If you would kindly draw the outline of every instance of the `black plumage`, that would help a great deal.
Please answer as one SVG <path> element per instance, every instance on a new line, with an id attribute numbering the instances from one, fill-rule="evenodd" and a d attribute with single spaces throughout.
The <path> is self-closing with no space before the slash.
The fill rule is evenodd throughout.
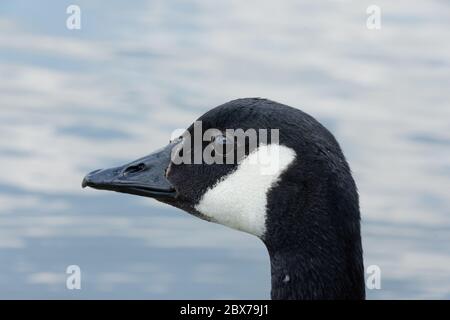
<path id="1" fill-rule="evenodd" d="M 234 100 L 212 109 L 199 118 L 203 131 L 213 127 L 220 130 L 233 129 L 279 129 L 279 143 L 295 150 L 297 156 L 292 164 L 282 174 L 277 184 L 271 187 L 267 195 L 266 231 L 262 239 L 268 250 L 270 256 L 272 285 L 271 298 L 276 299 L 365 299 L 364 273 L 360 229 L 360 216 L 357 190 L 348 165 L 338 143 L 330 132 L 311 116 L 297 109 L 269 100 L 257 98 L 246 98 Z M 207 189 L 214 185 L 222 178 L 235 170 L 237 164 L 173 164 L 166 173 L 166 178 L 176 191 L 176 197 L 155 198 L 207 220 L 195 207 Z M 187 129 L 193 137 L 193 125 Z"/>

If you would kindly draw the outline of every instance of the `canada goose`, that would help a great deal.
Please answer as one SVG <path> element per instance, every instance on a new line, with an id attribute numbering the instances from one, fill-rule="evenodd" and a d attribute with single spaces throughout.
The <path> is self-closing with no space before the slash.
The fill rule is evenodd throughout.
<path id="1" fill-rule="evenodd" d="M 260 238 L 268 249 L 271 265 L 272 299 L 365 299 L 364 275 L 360 229 L 360 216 L 357 190 L 348 165 L 337 142 L 331 133 L 312 117 L 297 109 L 269 100 L 258 98 L 245 98 L 231 101 L 213 109 L 203 115 L 179 138 L 172 141 L 163 149 L 123 166 L 109 169 L 93 171 L 84 178 L 82 186 L 150 197 L 181 209 L 199 218 L 218 223 L 253 234 Z M 263 129 L 270 130 L 271 141 L 266 143 L 259 137 L 253 149 L 249 148 L 248 136 L 244 141 L 245 153 L 237 156 L 235 138 L 227 136 L 228 129 L 257 130 Z M 203 158 L 199 163 L 175 162 L 174 154 L 192 161 L 197 153 L 200 149 L 200 154 L 209 148 L 209 154 L 219 158 L 233 154 L 235 162 L 207 163 Z M 201 123 L 201 133 L 205 134 L 210 129 L 215 130 L 216 134 L 200 143 L 200 148 L 195 147 L 195 131 Z M 273 161 L 278 162 L 274 169 L 264 173 L 261 169 L 263 163 L 271 165 Z M 231 152 L 225 153 L 220 146 L 232 145 Z M 274 129 L 278 130 L 276 144 Z"/>

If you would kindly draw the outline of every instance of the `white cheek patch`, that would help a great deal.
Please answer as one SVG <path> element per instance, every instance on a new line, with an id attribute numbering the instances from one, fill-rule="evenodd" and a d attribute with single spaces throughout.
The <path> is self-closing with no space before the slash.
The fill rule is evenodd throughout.
<path id="1" fill-rule="evenodd" d="M 223 178 L 214 186 L 206 191 L 200 201 L 195 207 L 199 212 L 208 217 L 213 221 L 257 236 L 261 238 L 264 234 L 266 229 L 265 223 L 266 217 L 267 196 L 269 191 L 278 181 L 281 174 L 285 171 L 295 158 L 296 154 L 294 150 L 285 146 L 276 144 L 262 145 L 246 157 L 238 166 L 236 170 Z"/>

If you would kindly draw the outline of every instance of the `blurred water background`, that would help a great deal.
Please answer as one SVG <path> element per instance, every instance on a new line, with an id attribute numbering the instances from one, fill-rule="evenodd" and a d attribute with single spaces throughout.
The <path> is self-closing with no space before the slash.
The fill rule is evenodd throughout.
<path id="1" fill-rule="evenodd" d="M 366 29 L 368 1 L 236 1 L 185 1 L 177 0 L 99 1 L 1 0 L 0 5 L 0 298 L 269 298 L 270 274 L 268 255 L 259 239 L 218 225 L 207 223 L 150 199 L 80 188 L 83 175 L 93 169 L 117 165 L 132 160 L 166 144 L 173 129 L 187 127 L 192 121 L 212 107 L 239 97 L 261 96 L 299 108 L 316 117 L 337 136 L 351 165 L 360 191 L 365 265 L 376 264 L 382 269 L 382 290 L 368 290 L 368 298 L 450 298 L 450 120 L 450 2 L 435 0 L 375 1 L 382 8 L 382 28 L 377 31 Z M 67 290 L 65 269 L 74 263 L 82 269 L 82 290 Z M 66 29 L 66 9 L 71 3 L 81 6 L 81 30 Z"/>

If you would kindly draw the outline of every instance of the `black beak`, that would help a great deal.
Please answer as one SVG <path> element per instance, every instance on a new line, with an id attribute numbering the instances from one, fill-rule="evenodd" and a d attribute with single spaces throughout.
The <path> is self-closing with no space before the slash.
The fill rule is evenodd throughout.
<path id="1" fill-rule="evenodd" d="M 147 156 L 120 167 L 97 170 L 90 173 L 83 179 L 82 186 L 84 188 L 88 186 L 96 189 L 113 191 L 154 198 L 176 198 L 176 192 L 174 188 L 166 178 L 165 173 L 171 161 L 171 153 L 174 143 Z"/>

